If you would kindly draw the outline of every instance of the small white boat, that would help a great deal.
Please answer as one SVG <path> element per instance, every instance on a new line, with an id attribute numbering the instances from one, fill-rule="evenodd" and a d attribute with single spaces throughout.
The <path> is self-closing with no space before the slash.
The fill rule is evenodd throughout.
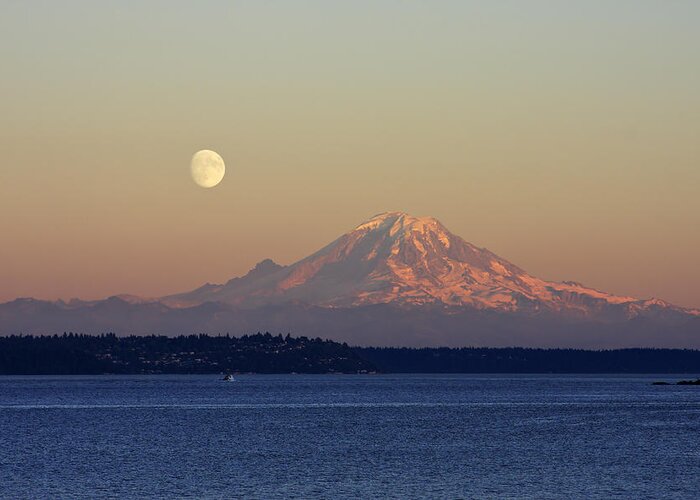
<path id="1" fill-rule="evenodd" d="M 225 381 L 230 382 L 235 381 L 235 380 L 231 374 L 226 374 L 223 378 L 222 380 Z"/>

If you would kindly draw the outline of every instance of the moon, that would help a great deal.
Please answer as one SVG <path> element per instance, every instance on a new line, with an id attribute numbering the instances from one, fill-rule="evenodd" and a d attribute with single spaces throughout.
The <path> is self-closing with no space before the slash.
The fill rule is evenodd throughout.
<path id="1" fill-rule="evenodd" d="M 191 174 L 193 179 L 196 184 L 204 188 L 210 188 L 219 184 L 225 175 L 225 165 L 221 156 L 216 152 L 209 150 L 200 150 L 194 154 L 191 160 L 190 167 Z"/>

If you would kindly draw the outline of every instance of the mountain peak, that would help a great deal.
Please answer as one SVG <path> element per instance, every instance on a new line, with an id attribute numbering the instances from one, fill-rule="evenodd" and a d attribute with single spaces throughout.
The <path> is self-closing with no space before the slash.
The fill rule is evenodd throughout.
<path id="1" fill-rule="evenodd" d="M 278 270 L 284 267 L 276 263 L 271 259 L 267 258 L 257 263 L 254 268 L 249 272 L 254 273 L 266 273 Z"/>
<path id="2" fill-rule="evenodd" d="M 586 287 L 576 282 L 550 282 L 535 277 L 486 249 L 476 246 L 453 234 L 434 217 L 416 217 L 400 210 L 377 214 L 311 255 L 289 266 L 281 266 L 268 259 L 261 262 L 244 277 L 232 279 L 225 285 L 182 295 L 191 303 L 209 300 L 249 307 L 268 304 L 303 303 L 321 307 L 340 308 L 377 304 L 422 305 L 429 304 L 485 310 L 534 313 L 565 312 L 579 316 L 592 316 L 608 313 L 619 306 L 624 306 L 624 314 L 631 315 L 650 308 L 656 303 L 643 303 L 632 297 L 617 296 Z"/>
<path id="3" fill-rule="evenodd" d="M 405 212 L 396 211 L 379 213 L 356 227 L 353 231 L 370 231 L 378 229 L 387 230 L 393 234 L 400 231 L 409 231 L 413 230 L 422 231 L 429 227 L 446 231 L 443 225 L 436 219 L 432 217 L 419 217 L 413 216 Z"/>
<path id="4" fill-rule="evenodd" d="M 256 279 L 267 276 L 276 272 L 285 267 L 276 263 L 272 259 L 268 258 L 259 262 L 242 278 L 235 278 L 229 282 L 241 279 Z"/>

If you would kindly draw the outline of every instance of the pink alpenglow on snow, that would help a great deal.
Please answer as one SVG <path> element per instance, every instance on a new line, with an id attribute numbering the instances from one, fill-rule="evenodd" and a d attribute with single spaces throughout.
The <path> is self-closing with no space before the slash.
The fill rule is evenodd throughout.
<path id="1" fill-rule="evenodd" d="M 532 276 L 520 268 L 486 249 L 477 247 L 452 233 L 433 217 L 415 217 L 402 212 L 388 212 L 373 217 L 310 256 L 289 266 L 279 266 L 268 260 L 262 262 L 245 277 L 234 279 L 223 285 L 209 285 L 191 292 L 162 298 L 163 302 L 172 306 L 193 305 L 211 301 L 247 306 L 294 301 L 325 307 L 351 307 L 388 303 L 410 305 L 437 304 L 503 311 L 563 311 L 583 315 L 594 314 L 612 305 L 624 306 L 630 318 L 649 306 L 674 307 L 669 304 L 606 293 L 572 282 L 550 282 Z"/>
<path id="2" fill-rule="evenodd" d="M 700 311 L 678 307 L 656 298 L 647 300 L 601 292 L 572 281 L 554 282 L 537 278 L 488 250 L 474 245 L 453 234 L 433 217 L 416 217 L 400 212 L 388 212 L 373 217 L 311 255 L 286 267 L 264 259 L 244 276 L 231 279 L 224 284 L 206 284 L 193 291 L 152 299 L 123 295 L 95 301 L 49 302 L 23 298 L 0 305 L 0 333 L 52 333 L 65 331 L 174 334 L 198 332 L 243 334 L 257 331 L 288 332 L 349 342 L 356 345 L 590 347 L 700 347 Z"/>

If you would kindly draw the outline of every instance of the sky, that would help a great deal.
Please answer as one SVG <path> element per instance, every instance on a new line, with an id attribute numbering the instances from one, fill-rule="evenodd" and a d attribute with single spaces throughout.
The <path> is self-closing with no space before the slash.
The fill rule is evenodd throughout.
<path id="1" fill-rule="evenodd" d="M 0 3 L 0 302 L 20 297 L 93 299 L 125 292 L 150 297 L 192 289 L 206 282 L 219 283 L 243 274 L 265 257 L 287 265 L 311 253 L 377 213 L 396 210 L 436 218 L 467 241 L 489 249 L 541 279 L 574 280 L 612 293 L 664 299 L 683 306 L 700 307 L 700 6 L 696 0 L 476 1 L 320 1 L 179 2 L 6 0 Z M 226 161 L 226 177 L 216 188 L 200 189 L 189 176 L 190 156 L 199 149 L 216 150 Z"/>

